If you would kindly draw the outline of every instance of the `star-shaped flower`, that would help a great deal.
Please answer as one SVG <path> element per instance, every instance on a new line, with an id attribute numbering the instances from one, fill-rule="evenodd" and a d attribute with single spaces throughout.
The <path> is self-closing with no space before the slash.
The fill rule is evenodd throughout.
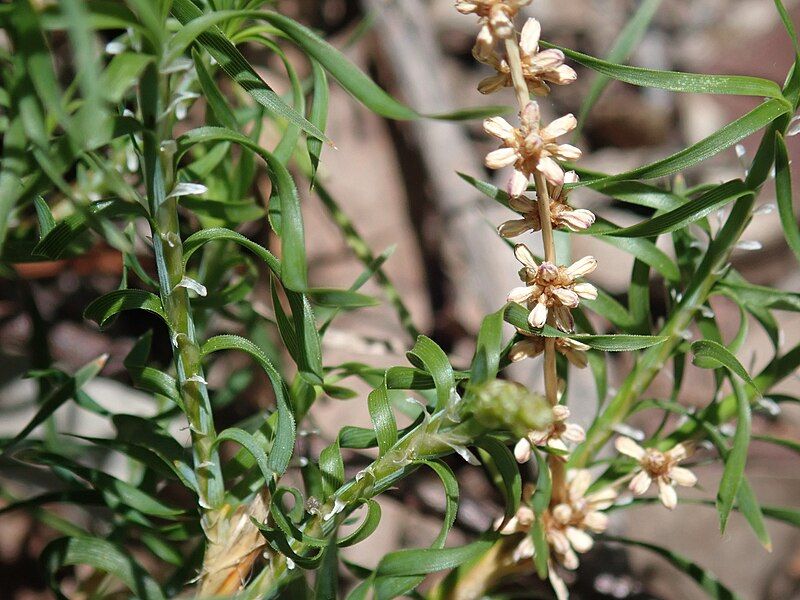
<path id="1" fill-rule="evenodd" d="M 629 484 L 629 489 L 636 495 L 644 495 L 655 479 L 659 489 L 659 498 L 664 506 L 673 510 L 677 504 L 677 495 L 675 489 L 675 485 L 691 487 L 697 483 L 697 477 L 688 469 L 677 465 L 691 454 L 685 445 L 679 443 L 670 450 L 663 452 L 654 448 L 643 448 L 632 439 L 624 436 L 616 439 L 615 446 L 618 451 L 637 460 L 639 464 L 636 474 Z"/>
<path id="2" fill-rule="evenodd" d="M 580 298 L 593 299 L 597 298 L 597 290 L 592 284 L 575 282 L 577 279 L 593 272 L 597 265 L 596 259 L 590 256 L 582 258 L 568 267 L 555 265 L 546 261 L 538 265 L 529 249 L 524 244 L 518 244 L 515 248 L 515 256 L 524 265 L 518 274 L 526 285 L 512 289 L 508 295 L 508 301 L 526 304 L 531 310 L 528 321 L 533 328 L 541 328 L 546 322 L 550 309 L 554 311 L 556 325 L 564 331 L 572 331 L 574 322 L 569 309 L 578 306 Z"/>
<path id="3" fill-rule="evenodd" d="M 564 181 L 564 171 L 557 161 L 577 160 L 582 152 L 576 147 L 569 144 L 557 144 L 556 139 L 574 129 L 578 123 L 572 113 L 555 120 L 545 127 L 541 127 L 539 105 L 533 101 L 526 105 L 520 115 L 520 128 L 513 128 L 503 117 L 492 117 L 484 121 L 484 130 L 501 141 L 503 145 L 486 156 L 485 165 L 492 169 L 498 169 L 514 165 L 514 171 L 506 188 L 510 196 L 517 197 L 524 192 L 531 176 L 537 171 L 543 174 L 546 180 L 555 186 L 563 185 Z"/>

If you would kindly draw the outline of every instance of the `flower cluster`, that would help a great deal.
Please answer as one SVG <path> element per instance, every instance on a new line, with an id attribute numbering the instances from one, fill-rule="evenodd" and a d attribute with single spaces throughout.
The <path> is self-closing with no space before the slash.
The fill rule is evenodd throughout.
<path id="1" fill-rule="evenodd" d="M 569 266 L 558 266 L 546 261 L 538 264 L 529 249 L 523 243 L 515 246 L 515 256 L 523 266 L 518 273 L 525 285 L 512 289 L 508 295 L 508 301 L 524 304 L 531 310 L 528 321 L 533 328 L 542 328 L 546 322 L 552 309 L 555 324 L 563 331 L 570 332 L 574 327 L 574 321 L 570 309 L 578 306 L 580 298 L 593 299 L 597 298 L 597 289 L 589 283 L 575 281 L 593 272 L 597 265 L 596 259 L 590 256 L 582 258 Z"/>
<path id="2" fill-rule="evenodd" d="M 540 120 L 540 110 L 537 102 L 531 100 L 520 112 L 520 125 L 517 129 L 501 117 L 493 117 L 485 120 L 483 125 L 486 132 L 502 142 L 502 146 L 486 155 L 485 163 L 488 168 L 499 169 L 514 165 L 514 169 L 507 185 L 507 192 L 513 198 L 524 194 L 531 177 L 536 173 L 541 173 L 552 186 L 560 186 L 564 184 L 564 171 L 559 162 L 575 160 L 581 156 L 581 151 L 573 145 L 557 143 L 557 139 L 575 128 L 577 124 L 576 118 L 571 114 L 558 118 L 543 128 Z"/>
<path id="3" fill-rule="evenodd" d="M 530 459 L 532 448 L 536 446 L 545 446 L 559 453 L 559 458 L 565 457 L 569 450 L 569 445 L 583 442 L 585 438 L 585 430 L 577 424 L 566 422 L 571 413 L 566 406 L 559 404 L 552 407 L 552 422 L 544 429 L 530 431 L 516 443 L 514 454 L 518 462 L 523 463 Z"/>
<path id="4" fill-rule="evenodd" d="M 549 211 L 553 228 L 565 228 L 571 231 L 582 231 L 591 226 L 595 220 L 595 215 L 587 209 L 575 209 L 567 203 L 569 189 L 563 184 L 573 184 L 578 182 L 578 177 L 574 170 L 564 174 L 564 183 L 552 189 L 550 194 Z M 542 227 L 538 200 L 522 196 L 510 198 L 509 207 L 521 215 L 522 219 L 509 220 L 498 226 L 498 233 L 505 238 L 516 237 L 528 231 L 534 232 L 539 231 Z"/>
<path id="5" fill-rule="evenodd" d="M 591 483 L 591 473 L 583 468 L 570 471 L 563 497 L 555 504 L 547 508 L 540 516 L 544 525 L 545 537 L 555 560 L 565 568 L 573 570 L 579 566 L 578 554 L 586 553 L 593 547 L 594 541 L 591 534 L 601 533 L 608 528 L 608 517 L 603 511 L 612 506 L 618 494 L 612 487 L 606 487 L 592 493 L 587 493 Z M 497 525 L 501 534 L 510 535 L 529 532 L 537 518 L 529 503 L 534 490 L 532 486 L 526 486 L 523 497 L 525 501 L 514 516 L 504 524 L 500 521 Z M 517 562 L 532 558 L 535 552 L 531 535 L 526 535 L 515 548 L 512 558 Z"/>
<path id="6" fill-rule="evenodd" d="M 526 21 L 521 32 L 519 46 L 522 71 L 529 93 L 541 96 L 549 94 L 550 90 L 548 83 L 563 85 L 571 83 L 577 79 L 577 75 L 572 68 L 564 64 L 565 57 L 562 51 L 555 49 L 539 50 L 539 42 L 541 31 L 541 24 L 535 19 L 531 18 Z M 478 86 L 480 93 L 488 94 L 513 85 L 510 66 L 506 60 L 502 58 L 492 49 L 488 51 L 485 46 L 476 45 L 473 54 L 477 60 L 496 69 L 496 74 L 483 79 Z"/>
<path id="7" fill-rule="evenodd" d="M 493 54 L 497 42 L 512 37 L 514 33 L 514 25 L 513 20 L 520 8 L 529 4 L 532 0 L 456 0 L 455 7 L 461 14 L 476 14 L 479 18 L 480 29 L 473 52 L 475 56 L 485 59 Z"/>

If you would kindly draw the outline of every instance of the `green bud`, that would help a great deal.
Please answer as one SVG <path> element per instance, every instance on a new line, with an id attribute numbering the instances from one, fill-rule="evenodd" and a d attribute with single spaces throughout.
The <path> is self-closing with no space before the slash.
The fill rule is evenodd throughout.
<path id="1" fill-rule="evenodd" d="M 522 384 L 500 380 L 494 380 L 471 388 L 467 396 L 468 408 L 475 420 L 488 429 L 509 431 L 516 437 L 522 437 L 532 430 L 542 430 L 552 423 L 552 410 L 544 397 L 529 390 Z"/>

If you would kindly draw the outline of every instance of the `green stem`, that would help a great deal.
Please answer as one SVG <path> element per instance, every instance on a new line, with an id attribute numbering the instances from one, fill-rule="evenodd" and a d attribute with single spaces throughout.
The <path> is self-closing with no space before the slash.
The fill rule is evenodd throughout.
<path id="1" fill-rule="evenodd" d="M 774 160 L 774 141 L 776 132 L 783 131 L 788 124 L 788 118 L 782 117 L 766 128 L 745 183 L 752 192 L 736 201 L 725 224 L 711 243 L 695 274 L 684 293 L 683 297 L 659 333 L 668 339 L 663 343 L 650 348 L 644 353 L 622 385 L 619 391 L 587 432 L 587 440 L 573 452 L 569 462 L 569 467 L 581 467 L 586 465 L 612 434 L 614 427 L 627 417 L 633 405 L 647 389 L 659 372 L 664 368 L 676 349 L 684 340 L 684 334 L 700 308 L 706 301 L 717 281 L 724 275 L 732 250 L 749 223 L 758 191 L 769 176 L 769 172 Z"/>
<path id="2" fill-rule="evenodd" d="M 174 146 L 171 117 L 161 113 L 170 96 L 168 75 L 161 76 L 154 64 L 144 74 L 140 101 L 145 128 L 143 132 L 143 154 L 144 172 L 151 216 L 151 228 L 162 304 L 169 324 L 178 383 L 191 434 L 195 476 L 197 481 L 200 505 L 204 514 L 204 528 L 208 534 L 214 523 L 214 514 L 223 502 L 224 490 L 218 453 L 214 448 L 216 433 L 202 365 L 200 349 L 196 339 L 188 290 L 183 285 L 185 275 L 177 198 L 167 198 L 168 192 L 175 185 Z"/>

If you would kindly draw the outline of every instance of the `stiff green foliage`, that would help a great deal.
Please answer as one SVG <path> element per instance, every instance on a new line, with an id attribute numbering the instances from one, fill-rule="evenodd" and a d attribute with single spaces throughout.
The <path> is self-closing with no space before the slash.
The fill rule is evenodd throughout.
<path id="1" fill-rule="evenodd" d="M 635 258 L 627 306 L 602 290 L 575 312 L 578 333 L 529 326 L 527 309 L 511 302 L 484 318 L 469 369 L 456 369 L 436 341 L 419 333 L 383 267 L 392 250 L 373 255 L 346 215 L 347 207 L 315 179 L 325 160 L 329 85 L 333 80 L 368 110 L 390 119 L 476 119 L 506 111 L 496 106 L 425 116 L 391 96 L 316 32 L 258 0 L 158 0 L 32 2 L 15 0 L 0 7 L 0 26 L 11 45 L 1 50 L 0 273 L 13 283 L 20 265 L 89 256 L 102 243 L 121 256 L 122 272 L 115 290 L 90 301 L 83 315 L 111 337 L 119 321 L 148 313 L 153 330 L 140 337 L 123 362 L 131 384 L 151 397 L 153 417 L 139 418 L 92 397 L 86 388 L 104 369 L 105 355 L 68 374 L 53 364 L 41 339 L 32 342 L 29 375 L 38 385 L 35 414 L 18 434 L 2 442 L 2 464 L 45 467 L 59 484 L 39 494 L 20 498 L 5 490 L 1 514 L 24 509 L 55 533 L 40 557 L 48 582 L 60 598 L 63 575 L 71 573 L 82 595 L 157 599 L 179 595 L 333 599 L 343 594 L 343 567 L 358 580 L 347 598 L 421 596 L 418 587 L 429 573 L 452 570 L 430 598 L 460 598 L 458 590 L 505 541 L 493 528 L 463 547 L 446 544 L 459 507 L 459 484 L 446 459 L 454 455 L 483 466 L 503 503 L 506 522 L 525 506 L 533 513 L 531 571 L 546 579 L 554 561 L 543 518 L 555 489 L 547 457 L 562 457 L 569 467 L 605 466 L 595 488 L 628 478 L 633 466 L 628 459 L 597 460 L 616 428 L 637 411 L 653 411 L 665 422 L 643 445 L 666 450 L 681 442 L 711 441 L 724 472 L 714 500 L 723 532 L 731 514 L 742 512 L 762 545 L 771 547 L 764 517 L 799 526 L 796 509 L 760 506 L 745 469 L 752 439 L 799 451 L 796 441 L 751 435 L 753 413 L 768 399 L 778 403 L 800 400 L 770 391 L 800 366 L 800 347 L 781 349 L 778 311 L 800 312 L 799 294 L 750 284 L 731 266 L 730 257 L 752 217 L 757 197 L 774 167 L 778 210 L 788 246 L 800 258 L 800 241 L 785 137 L 800 98 L 800 54 L 783 84 L 759 78 L 659 71 L 624 65 L 661 3 L 643 1 L 605 60 L 563 48 L 566 57 L 598 74 L 580 113 L 586 118 L 609 80 L 684 93 L 754 96 L 754 108 L 706 138 L 668 157 L 623 173 L 580 172 L 581 185 L 651 212 L 646 220 L 624 228 L 601 218 L 584 232 Z M 585 344 L 598 392 L 597 413 L 584 441 L 567 458 L 548 446 L 532 449 L 537 476 L 517 464 L 511 450 L 519 438 L 552 425 L 552 410 L 540 396 L 502 379 L 512 346 L 525 332 L 556 341 Z M 377 496 L 420 471 L 433 472 L 444 489 L 443 521 L 431 547 L 390 552 L 368 570 L 344 559 L 339 550 L 369 538 L 382 518 Z M 414 338 L 405 364 L 387 368 L 359 363 L 332 364 L 321 343 L 337 315 L 383 302 L 394 308 L 401 327 Z M 361 277 L 338 288 L 317 288 L 309 278 L 300 189 L 312 189 L 365 269 Z M 325 396 L 367 406 L 373 428 L 344 427 L 317 456 L 304 457 L 299 439 L 314 403 Z M 670 178 L 760 132 L 762 142 L 745 177 L 687 189 Z M 224 429 L 214 419 L 262 371 L 272 387 L 272 405 Z M 106 421 L 117 435 L 105 438 L 63 436 L 56 429 L 52 414 L 70 402 Z M 713 598 L 736 598 L 734 593 L 688 558 L 643 541 L 607 537 L 605 541 L 647 548 L 686 573 Z M 693 413 L 680 403 L 683 367 L 688 355 L 697 367 L 715 370 L 716 389 L 705 407 Z M 760 324 L 774 342 L 774 355 L 759 374 L 749 373 L 737 355 L 746 344 L 750 319 Z M 709 300 L 720 295 L 739 306 L 741 321 L 737 336 L 726 341 L 709 309 Z M 265 75 L 245 58 L 254 47 L 276 58 L 290 91 L 280 96 Z M 252 362 L 212 390 L 204 375 L 234 349 Z M 623 383 L 609 395 L 606 352 L 634 352 L 636 357 Z M 656 374 L 674 363 L 675 385 L 668 399 L 644 396 Z M 85 456 L 126 456 L 130 478 L 110 475 Z M 491 200 L 509 206 L 508 194 L 471 173 L 460 177 Z M 58 516 L 52 504 L 72 505 L 92 515 L 87 530 Z M 373 461 L 355 476 L 346 468 L 346 448 L 372 451 Z M 662 325 L 652 323 L 650 286 L 662 286 L 668 309 Z M 271 311 L 256 310 L 251 302 L 259 281 L 270 290 Z M 264 174 L 271 182 L 271 198 L 260 198 L 255 181 Z M 274 148 L 263 147 L 265 124 L 281 134 Z M 777 9 L 797 48 L 796 33 L 780 0 Z M 379 284 L 381 298 L 358 291 L 369 279 Z M 348 380 L 366 382 L 373 391 L 365 396 L 349 388 Z M 418 407 L 398 400 L 412 392 L 427 401 Z M 68 40 L 69 53 L 56 55 L 55 38 Z M 722 226 L 713 227 L 708 215 L 725 210 Z M 568 362 L 558 362 L 559 377 L 568 381 Z M 396 419 L 401 409 L 413 420 L 403 428 Z M 75 79 L 68 84 L 60 70 L 66 62 Z M 193 129 L 182 123 L 191 107 Z M 69 569 L 82 564 L 99 575 Z M 170 354 L 171 365 L 154 357 Z"/>

